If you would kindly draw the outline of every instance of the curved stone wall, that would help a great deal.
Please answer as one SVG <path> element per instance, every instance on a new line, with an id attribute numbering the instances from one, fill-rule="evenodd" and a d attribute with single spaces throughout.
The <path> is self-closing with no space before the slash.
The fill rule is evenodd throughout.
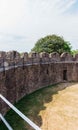
<path id="1" fill-rule="evenodd" d="M 5 62 L 7 66 L 21 65 L 26 64 L 31 64 L 36 63 L 40 64 L 38 63 L 50 62 L 48 63 L 52 62 L 56 62 L 67 61 L 71 62 L 70 61 L 74 62 L 72 61 L 78 61 L 78 54 L 77 54 L 74 56 L 70 55 L 69 53 L 65 52 L 61 55 L 60 55 L 56 52 L 54 52 L 50 54 L 44 52 L 39 54 L 40 53 L 31 52 L 33 53 L 28 54 L 27 52 L 23 53 L 20 55 L 20 53 L 16 51 L 12 51 L 8 52 L 0 52 L 0 69 L 2 67 Z"/>
<path id="2" fill-rule="evenodd" d="M 61 56 L 57 53 L 56 52 L 49 54 L 44 52 L 44 53 L 39 54 L 34 52 L 30 54 L 26 53 L 23 53 L 20 57 L 20 55 L 18 52 L 14 51 L 6 53 L 4 52 L 0 52 L 0 93 L 6 97 L 11 103 L 15 103 L 16 102 L 24 96 L 33 92 L 41 88 L 57 83 L 67 81 L 78 81 L 78 55 L 76 54 L 77 55 L 73 57 L 73 56 L 67 53 L 63 53 Z M 0 112 L 4 114 L 5 114 L 8 109 L 8 106 L 3 102 L 2 102 L 0 98 Z"/>

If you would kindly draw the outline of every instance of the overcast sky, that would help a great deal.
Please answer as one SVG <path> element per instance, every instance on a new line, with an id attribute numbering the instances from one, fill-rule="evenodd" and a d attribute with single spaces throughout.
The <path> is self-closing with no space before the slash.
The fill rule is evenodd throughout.
<path id="1" fill-rule="evenodd" d="M 73 49 L 78 49 L 78 0 L 0 0 L 0 51 L 4 51 L 15 50 L 22 52 L 29 52 L 33 47 L 35 43 L 38 39 L 47 35 L 54 34 L 56 34 L 60 36 L 63 36 L 65 40 L 70 41 L 70 42 L 72 45 Z"/>

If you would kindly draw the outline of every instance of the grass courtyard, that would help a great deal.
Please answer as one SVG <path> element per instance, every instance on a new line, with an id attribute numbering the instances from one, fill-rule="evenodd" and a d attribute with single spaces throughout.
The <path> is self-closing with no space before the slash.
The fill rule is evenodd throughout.
<path id="1" fill-rule="evenodd" d="M 54 85 L 50 86 L 37 91 L 27 96 L 26 96 L 18 102 L 18 103 L 14 105 L 21 111 L 35 123 L 43 130 L 78 130 L 78 83 L 60 83 L 62 84 Z M 10 124 L 13 128 L 13 130 L 33 130 L 30 126 L 17 115 L 14 111 L 10 110 L 6 115 L 5 117 L 6 119 Z M 0 123 L 0 130 L 7 130 L 7 129 L 3 123 L 1 121 Z"/>

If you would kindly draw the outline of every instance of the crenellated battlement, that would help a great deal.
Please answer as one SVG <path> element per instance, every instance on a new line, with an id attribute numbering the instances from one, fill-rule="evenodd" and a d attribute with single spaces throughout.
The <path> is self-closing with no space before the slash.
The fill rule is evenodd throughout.
<path id="1" fill-rule="evenodd" d="M 11 103 L 15 103 L 27 94 L 29 94 L 41 88 L 54 84 L 62 82 L 69 82 L 71 81 L 78 82 L 78 54 L 77 54 L 74 56 L 73 56 L 66 52 L 60 55 L 56 52 L 54 52 L 50 54 L 44 52 L 39 54 L 34 52 L 28 54 L 27 52 L 23 53 L 20 56 L 20 53 L 16 51 L 5 52 L 1 51 L 3 52 L 0 52 L 0 94 L 1 94 L 8 99 Z M 0 113 L 1 111 L 4 115 L 7 112 L 8 108 L 1 100 L 0 103 Z"/>
<path id="2" fill-rule="evenodd" d="M 56 52 L 54 52 L 50 54 L 49 54 L 45 52 L 39 53 L 33 52 L 28 54 L 27 52 L 23 53 L 20 55 L 20 53 L 16 51 L 5 52 L 1 51 L 3 52 L 0 52 L 0 67 L 5 66 L 21 65 L 26 64 L 24 65 L 28 64 L 32 64 L 37 63 L 37 64 L 44 63 L 49 62 L 47 63 L 56 62 L 78 62 L 78 54 L 77 54 L 74 56 L 73 56 L 70 54 L 66 52 L 64 52 L 64 53 L 60 55 Z"/>

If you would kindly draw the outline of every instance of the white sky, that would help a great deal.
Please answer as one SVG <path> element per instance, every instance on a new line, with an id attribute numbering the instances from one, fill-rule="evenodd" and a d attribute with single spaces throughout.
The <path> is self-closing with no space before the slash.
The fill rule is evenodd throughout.
<path id="1" fill-rule="evenodd" d="M 40 38 L 50 34 L 56 34 L 64 37 L 65 40 L 70 41 L 73 47 L 73 49 L 78 49 L 78 43 L 77 45 L 78 39 L 78 9 L 77 11 L 78 5 L 78 1 L 76 0 L 0 0 L 0 51 L 5 50 L 3 51 L 16 50 L 22 52 L 29 52 L 33 47 L 37 40 Z"/>

